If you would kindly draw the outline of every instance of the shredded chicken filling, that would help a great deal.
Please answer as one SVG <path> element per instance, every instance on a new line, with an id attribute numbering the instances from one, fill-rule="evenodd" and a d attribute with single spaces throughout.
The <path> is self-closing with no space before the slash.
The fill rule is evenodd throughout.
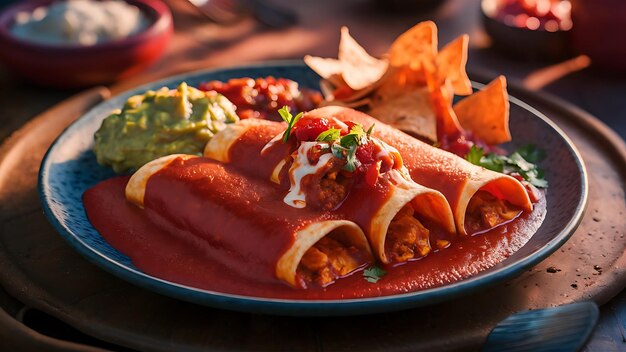
<path id="1" fill-rule="evenodd" d="M 361 258 L 360 251 L 354 246 L 345 246 L 340 242 L 328 236 L 326 236 L 318 241 L 314 246 L 307 250 L 301 260 L 297 270 L 298 276 L 305 282 L 307 287 L 312 284 L 322 287 L 324 287 L 332 283 L 337 279 L 348 275 L 365 264 L 365 260 Z"/>
<path id="2" fill-rule="evenodd" d="M 414 210 L 411 204 L 406 204 L 392 220 L 388 229 L 385 245 L 385 251 L 388 258 L 393 262 L 405 262 L 412 259 L 424 257 L 430 253 L 431 247 L 429 237 L 430 231 L 422 225 L 422 224 L 414 215 Z"/>
<path id="3" fill-rule="evenodd" d="M 332 171 L 325 174 L 320 180 L 315 177 L 310 177 L 310 183 L 307 187 L 307 201 L 313 205 L 322 209 L 331 210 L 338 207 L 348 195 L 351 184 L 352 181 L 340 175 L 338 171 Z"/>
<path id="4" fill-rule="evenodd" d="M 465 224 L 466 229 L 469 234 L 473 234 L 483 232 L 489 230 L 514 219 L 521 213 L 521 210 L 517 207 L 504 200 L 497 198 L 488 192 L 479 190 L 472 198 L 469 203 L 466 213 Z"/>

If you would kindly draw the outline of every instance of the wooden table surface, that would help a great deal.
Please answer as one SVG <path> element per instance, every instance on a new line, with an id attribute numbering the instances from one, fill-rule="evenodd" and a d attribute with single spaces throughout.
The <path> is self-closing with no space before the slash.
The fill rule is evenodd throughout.
<path id="1" fill-rule="evenodd" d="M 372 0 L 336 1 L 282 1 L 283 5 L 299 12 L 300 20 L 297 26 L 282 30 L 267 29 L 250 19 L 245 19 L 233 26 L 223 27 L 211 23 L 180 0 L 168 0 L 174 16 L 176 34 L 162 59 L 145 73 L 124 82 L 118 82 L 110 88 L 114 93 L 171 74 L 195 69 L 237 65 L 258 61 L 278 59 L 298 59 L 309 54 L 336 58 L 340 27 L 347 24 L 352 34 L 371 54 L 378 55 L 384 53 L 394 38 L 417 22 L 428 19 L 434 19 L 439 28 L 439 43 L 446 43 L 463 33 L 470 33 L 469 71 L 491 75 L 502 74 L 530 89 L 547 91 L 589 112 L 615 130 L 623 139 L 626 135 L 626 105 L 622 99 L 626 94 L 626 78 L 613 73 L 607 73 L 591 67 L 585 58 L 574 58 L 562 63 L 524 62 L 504 56 L 490 48 L 489 39 L 482 30 L 479 13 L 479 0 L 450 0 L 435 11 L 421 12 L 414 10 L 391 11 L 382 9 Z M 81 91 L 79 90 L 60 90 L 33 86 L 12 75 L 6 67 L 0 66 L 0 142 L 30 119 L 57 103 Z M 601 325 L 587 349 L 592 350 L 608 341 L 625 348 L 626 336 L 618 336 L 621 327 L 622 334 L 626 329 L 624 320 L 618 322 L 619 310 L 623 320 L 626 315 L 626 292 L 623 293 L 604 307 Z"/>

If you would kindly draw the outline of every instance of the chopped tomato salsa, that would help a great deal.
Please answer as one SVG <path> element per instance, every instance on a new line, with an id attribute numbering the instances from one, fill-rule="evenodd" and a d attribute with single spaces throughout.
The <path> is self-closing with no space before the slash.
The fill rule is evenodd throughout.
<path id="1" fill-rule="evenodd" d="M 291 80 L 269 76 L 265 78 L 242 78 L 230 79 L 226 83 L 218 80 L 201 83 L 198 88 L 204 91 L 215 91 L 225 96 L 237 107 L 237 114 L 241 119 L 256 118 L 281 121 L 278 110 L 284 106 L 289 107 L 291 112 L 295 113 L 307 111 L 314 109 L 320 104 L 323 99 L 320 93 L 306 89 L 299 89 L 298 84 Z"/>

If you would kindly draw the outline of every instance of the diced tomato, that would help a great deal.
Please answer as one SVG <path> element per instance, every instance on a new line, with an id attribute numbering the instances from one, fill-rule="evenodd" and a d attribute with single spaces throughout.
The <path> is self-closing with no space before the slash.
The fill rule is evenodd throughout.
<path id="1" fill-rule="evenodd" d="M 357 125 L 357 124 L 351 121 L 345 121 L 347 122 L 343 122 L 347 125 L 347 128 L 348 126 L 346 134 L 349 133 L 350 130 L 356 125 Z"/>
<path id="2" fill-rule="evenodd" d="M 449 150 L 453 153 L 462 157 L 463 157 L 468 154 L 471 149 L 471 148 L 474 144 L 473 142 L 468 140 L 463 136 L 461 136 L 454 141 L 450 144 L 450 148 Z"/>
<path id="3" fill-rule="evenodd" d="M 367 184 L 372 187 L 374 187 L 375 186 L 379 176 L 380 172 L 380 162 L 376 163 L 375 163 L 368 165 L 365 166 L 366 169 L 364 175 L 364 179 L 366 183 Z"/>
<path id="4" fill-rule="evenodd" d="M 248 118 L 252 117 L 280 121 L 281 117 L 277 111 L 284 106 L 289 107 L 292 114 L 310 110 L 315 108 L 320 104 L 323 99 L 320 93 L 311 90 L 303 89 L 298 89 L 296 83 L 290 80 L 283 78 L 276 78 L 269 76 L 265 78 L 236 78 L 228 80 L 228 82 L 214 81 L 201 83 L 198 87 L 200 90 L 207 91 L 213 90 L 225 96 L 236 106 L 238 115 L 243 111 L 251 110 L 254 114 L 250 113 L 246 113 L 244 118 Z"/>
<path id="5" fill-rule="evenodd" d="M 367 143 L 367 144 L 359 146 L 356 150 L 355 154 L 357 159 L 363 164 L 371 164 L 375 162 L 375 145 L 372 143 Z"/>
<path id="6" fill-rule="evenodd" d="M 299 141 L 315 141 L 319 134 L 327 130 L 331 127 L 329 121 L 325 118 L 310 118 L 305 116 L 297 122 L 293 128 L 293 131 Z"/>
<path id="7" fill-rule="evenodd" d="M 309 149 L 307 155 L 309 162 L 311 165 L 317 164 L 321 155 L 321 148 L 319 145 L 315 145 L 315 147 Z"/>

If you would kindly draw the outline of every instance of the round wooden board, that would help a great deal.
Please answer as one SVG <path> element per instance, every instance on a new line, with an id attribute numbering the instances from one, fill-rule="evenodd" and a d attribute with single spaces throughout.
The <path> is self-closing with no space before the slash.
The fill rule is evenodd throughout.
<path id="1" fill-rule="evenodd" d="M 88 262 L 75 252 L 54 231 L 43 215 L 37 193 L 37 172 L 43 155 L 56 136 L 75 118 L 108 93 L 107 89 L 93 90 L 70 99 L 36 118 L 8 139 L 0 149 L 0 268 L 0 282 L 7 292 L 27 305 L 48 313 L 97 338 L 134 349 L 160 351 L 251 350 L 322 350 L 397 351 L 478 349 L 494 325 L 513 312 L 590 300 L 602 305 L 626 287 L 626 204 L 624 195 L 626 175 L 626 148 L 622 140 L 595 118 L 555 98 L 542 96 L 519 88 L 510 87 L 511 94 L 527 102 L 555 121 L 572 139 L 582 153 L 589 172 L 589 201 L 582 223 L 568 242 L 550 257 L 524 274 L 506 283 L 475 294 L 433 306 L 392 313 L 338 318 L 299 318 L 248 314 L 208 308 L 176 300 L 141 289 L 118 279 Z M 547 272 L 550 267 L 557 268 L 556 272 Z"/>

